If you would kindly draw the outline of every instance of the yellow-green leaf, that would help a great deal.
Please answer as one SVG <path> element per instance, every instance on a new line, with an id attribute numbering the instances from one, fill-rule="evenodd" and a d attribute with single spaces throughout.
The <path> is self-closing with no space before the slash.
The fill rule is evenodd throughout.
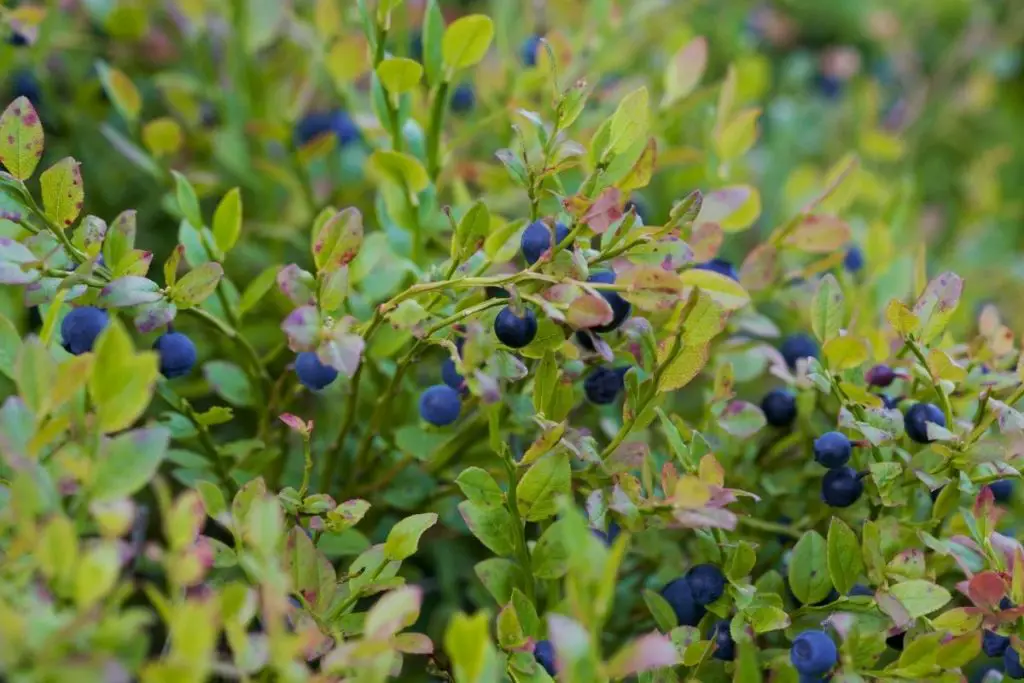
<path id="1" fill-rule="evenodd" d="M 606 149 L 615 155 L 624 152 L 640 140 L 647 136 L 649 125 L 649 94 L 645 85 L 625 96 L 618 106 L 611 119 L 608 142 Z"/>
<path id="2" fill-rule="evenodd" d="M 242 223 L 242 201 L 240 189 L 236 187 L 228 191 L 221 200 L 214 214 L 213 221 L 213 231 L 216 244 L 220 251 L 226 254 L 236 243 L 241 231 Z"/>
<path id="3" fill-rule="evenodd" d="M 731 120 L 715 132 L 714 142 L 717 153 L 722 160 L 727 161 L 740 157 L 752 147 L 757 138 L 757 121 L 761 113 L 761 109 L 749 109 L 739 113 Z"/>
<path id="4" fill-rule="evenodd" d="M 846 222 L 833 216 L 821 215 L 811 215 L 806 217 L 785 237 L 784 244 L 789 247 L 810 253 L 831 253 L 845 246 L 850 240 L 850 227 Z"/>
<path id="5" fill-rule="evenodd" d="M 96 362 L 89 383 L 89 392 L 96 409 L 99 421 L 99 428 L 104 432 L 116 432 L 130 427 L 144 412 L 149 404 L 158 374 L 158 356 L 155 352 L 147 351 L 136 354 L 130 336 L 124 326 L 114 315 L 96 342 Z"/>
<path id="6" fill-rule="evenodd" d="M 833 275 L 829 273 L 823 277 L 811 301 L 811 321 L 812 329 L 816 337 L 824 343 L 837 336 L 843 322 L 844 313 L 843 294 L 841 288 Z"/>
<path id="7" fill-rule="evenodd" d="M 377 68 L 377 74 L 386 90 L 393 95 L 398 95 L 413 89 L 419 84 L 423 73 L 423 67 L 417 62 L 411 59 L 398 57 L 384 59 Z"/>
<path id="8" fill-rule="evenodd" d="M 183 139 L 183 134 L 180 126 L 174 119 L 167 117 L 162 117 L 149 122 L 142 128 L 142 136 L 143 142 L 149 152 L 157 157 L 169 156 L 174 154 L 180 149 Z"/>
<path id="9" fill-rule="evenodd" d="M 492 21 L 488 16 L 478 14 L 461 17 L 446 28 L 442 42 L 442 54 L 444 63 L 450 72 L 472 66 L 482 60 L 488 50 L 494 35 L 494 26 Z"/>
<path id="10" fill-rule="evenodd" d="M 707 363 L 709 343 L 705 341 L 697 344 L 684 346 L 662 372 L 657 388 L 659 393 L 678 389 L 686 385 L 698 375 Z M 669 346 L 659 347 L 659 362 L 663 362 L 667 359 L 671 342 L 666 342 Z"/>
<path id="11" fill-rule="evenodd" d="M 107 95 L 124 118 L 133 123 L 137 120 L 141 107 L 141 97 L 137 89 L 129 77 L 121 71 L 101 61 L 98 65 L 99 77 Z"/>
<path id="12" fill-rule="evenodd" d="M 706 67 L 708 54 L 707 39 L 701 36 L 692 40 L 675 53 L 667 65 L 664 76 L 664 93 L 661 104 L 663 108 L 668 107 L 690 94 L 698 85 Z"/>
<path id="13" fill-rule="evenodd" d="M 835 337 L 824 344 L 823 352 L 831 370 L 840 371 L 851 369 L 860 366 L 868 359 L 868 349 L 863 340 L 858 337 Z"/>
<path id="14" fill-rule="evenodd" d="M 0 161 L 11 175 L 23 181 L 31 177 L 43 153 L 44 133 L 37 113 L 30 101 L 25 97 L 19 97 L 6 108 L 0 118 Z"/>
<path id="15" fill-rule="evenodd" d="M 359 37 L 348 37 L 336 41 L 330 48 L 325 57 L 325 67 L 334 82 L 335 86 L 341 88 L 349 85 L 364 75 L 370 66 L 366 43 Z"/>
<path id="16" fill-rule="evenodd" d="M 426 189 L 429 183 L 429 178 L 422 164 L 414 156 L 388 150 L 376 150 L 370 157 L 367 163 L 368 172 L 377 179 L 396 183 L 412 194 L 416 194 Z"/>
<path id="17" fill-rule="evenodd" d="M 680 275 L 680 279 L 686 287 L 698 287 L 704 292 L 725 311 L 731 311 L 739 309 L 746 305 L 750 299 L 749 295 L 741 284 L 724 275 L 708 270 L 693 268 L 683 271 Z"/>
<path id="18" fill-rule="evenodd" d="M 84 189 L 79 162 L 70 157 L 66 157 L 43 172 L 40 178 L 42 197 L 45 215 L 62 230 L 72 225 L 82 209 L 84 198 Z"/>
<path id="19" fill-rule="evenodd" d="M 761 210 L 760 194 L 756 188 L 746 185 L 739 185 L 719 189 L 708 193 L 704 196 L 700 211 L 696 220 L 696 224 L 707 223 L 717 223 L 724 232 L 736 232 L 748 228 L 759 217 Z"/>

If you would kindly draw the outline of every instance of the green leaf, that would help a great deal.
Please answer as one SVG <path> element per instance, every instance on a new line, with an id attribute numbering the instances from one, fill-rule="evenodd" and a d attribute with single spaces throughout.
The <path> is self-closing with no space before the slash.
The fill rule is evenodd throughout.
<path id="1" fill-rule="evenodd" d="M 570 494 L 571 471 L 567 455 L 563 453 L 553 453 L 541 458 L 523 476 L 516 488 L 518 509 L 521 515 L 528 521 L 538 521 L 553 516 L 557 511 L 557 496 Z"/>
<path id="2" fill-rule="evenodd" d="M 350 207 L 336 213 L 329 218 L 313 233 L 312 252 L 318 271 L 333 270 L 350 263 L 356 256 L 362 244 L 364 234 L 362 216 L 358 209 Z"/>
<path id="3" fill-rule="evenodd" d="M 193 307 L 201 303 L 214 293 L 224 273 L 223 266 L 216 262 L 211 261 L 202 264 L 184 276 L 170 288 L 169 295 L 172 302 L 182 309 Z"/>
<path id="4" fill-rule="evenodd" d="M 551 580 L 559 579 L 566 574 L 569 568 L 569 549 L 565 542 L 565 534 L 570 530 L 569 519 L 560 519 L 546 529 L 533 548 L 531 565 L 533 573 L 537 578 Z"/>
<path id="5" fill-rule="evenodd" d="M 647 139 L 649 127 L 649 94 L 645 85 L 626 95 L 620 103 L 611 118 L 608 143 L 605 149 L 613 155 L 621 154 L 630 148 L 639 141 Z"/>
<path id="6" fill-rule="evenodd" d="M 236 243 L 241 232 L 243 211 L 240 189 L 236 187 L 230 190 L 223 196 L 215 211 L 213 219 L 213 232 L 216 244 L 219 250 L 225 254 L 231 250 Z"/>
<path id="7" fill-rule="evenodd" d="M 239 315 L 243 315 L 253 309 L 275 284 L 278 272 L 280 270 L 279 266 L 274 265 L 266 268 L 255 278 L 249 282 L 242 294 L 239 303 Z"/>
<path id="8" fill-rule="evenodd" d="M 812 299 L 811 306 L 811 321 L 812 329 L 816 337 L 823 343 L 837 336 L 843 324 L 844 314 L 844 300 L 842 291 L 834 276 L 829 272 L 822 279 Z"/>
<path id="9" fill-rule="evenodd" d="M 840 519 L 833 517 L 830 523 L 827 540 L 827 562 L 829 574 L 833 585 L 838 592 L 843 595 L 847 594 L 864 572 L 864 567 L 858 540 L 854 531 Z"/>
<path id="10" fill-rule="evenodd" d="M 477 563 L 474 567 L 474 572 L 487 590 L 497 603 L 504 604 L 510 601 L 514 587 L 523 586 L 524 580 L 523 574 L 516 564 L 509 560 L 501 558 L 490 558 Z"/>
<path id="11" fill-rule="evenodd" d="M 39 419 L 45 416 L 52 406 L 51 392 L 57 377 L 57 367 L 53 358 L 37 337 L 31 336 L 23 344 L 17 358 L 16 367 L 16 382 L 19 394 L 26 404 Z"/>
<path id="12" fill-rule="evenodd" d="M 828 572 L 826 554 L 826 540 L 816 531 L 807 531 L 798 541 L 789 560 L 788 577 L 790 588 L 799 601 L 805 605 L 817 603 L 828 595 L 832 587 Z"/>
<path id="13" fill-rule="evenodd" d="M 93 546 L 84 553 L 76 567 L 74 595 L 76 606 L 83 611 L 95 604 L 113 589 L 121 568 L 121 560 L 118 546 L 114 542 L 108 541 Z"/>
<path id="14" fill-rule="evenodd" d="M 423 76 L 423 67 L 417 62 L 411 59 L 400 57 L 391 57 L 383 60 L 377 67 L 377 74 L 384 87 L 391 95 L 396 96 L 415 89 Z"/>
<path id="15" fill-rule="evenodd" d="M 188 179 L 182 174 L 176 171 L 171 171 L 175 181 L 175 194 L 178 208 L 182 215 L 191 225 L 197 229 L 203 227 L 204 223 L 201 212 L 199 201 L 194 188 Z"/>
<path id="16" fill-rule="evenodd" d="M 663 108 L 668 107 L 690 94 L 698 85 L 706 67 L 708 56 L 708 46 L 706 38 L 701 36 L 695 38 L 676 52 L 670 60 L 665 71 L 663 89 L 664 93 L 661 104 Z"/>
<path id="17" fill-rule="evenodd" d="M 151 351 L 135 352 L 130 336 L 124 326 L 116 317 L 112 316 L 110 322 L 98 338 L 95 348 L 96 360 L 92 375 L 89 380 L 89 393 L 96 407 L 100 429 L 105 432 L 116 432 L 130 427 L 145 411 L 151 400 L 154 386 L 159 373 L 157 353 Z"/>
<path id="18" fill-rule="evenodd" d="M 487 611 L 481 611 L 471 617 L 460 612 L 455 614 L 448 623 L 444 636 L 444 648 L 450 658 L 454 680 L 467 683 L 486 683 L 499 680 L 495 648 L 490 638 L 489 615 Z"/>
<path id="19" fill-rule="evenodd" d="M 133 209 L 121 213 L 115 218 L 106 234 L 102 248 L 104 259 L 108 267 L 116 270 L 119 263 L 133 252 L 137 232 L 136 221 L 136 213 Z"/>
<path id="20" fill-rule="evenodd" d="M 727 233 L 741 231 L 751 226 L 761 213 L 760 194 L 756 188 L 748 185 L 737 185 L 717 189 L 704 195 L 695 223 L 717 223 L 722 230 Z"/>
<path id="21" fill-rule="evenodd" d="M 470 501 L 464 501 L 458 505 L 458 509 L 470 531 L 474 536 L 497 556 L 509 557 L 515 553 L 515 545 L 516 531 L 512 516 L 506 508 L 502 506 L 481 504 Z"/>
<path id="22" fill-rule="evenodd" d="M 53 223 L 63 229 L 72 225 L 81 211 L 84 200 L 84 189 L 79 162 L 70 157 L 66 157 L 49 168 L 41 174 L 40 179 L 42 198 L 45 214 Z"/>
<path id="23" fill-rule="evenodd" d="M 913 312 L 920 322 L 920 341 L 927 344 L 939 336 L 945 328 L 957 309 L 963 290 L 963 279 L 951 272 L 945 272 L 930 281 L 924 291 L 914 305 Z"/>
<path id="24" fill-rule="evenodd" d="M 108 65 L 105 61 L 98 61 L 97 66 L 99 78 L 107 95 L 122 116 L 131 123 L 137 122 L 142 103 L 139 92 L 129 77 L 121 71 Z"/>
<path id="25" fill-rule="evenodd" d="M 0 372 L 12 380 L 16 378 L 15 364 L 21 348 L 22 342 L 20 334 L 12 322 L 0 313 Z"/>
<path id="26" fill-rule="evenodd" d="M 753 146 L 757 138 L 757 121 L 761 113 L 761 109 L 749 109 L 739 113 L 720 129 L 716 130 L 713 140 L 717 152 L 720 159 L 727 162 L 742 156 Z"/>
<path id="27" fill-rule="evenodd" d="M 660 594 L 648 589 L 644 589 L 642 595 L 645 602 L 659 629 L 664 632 L 668 632 L 675 628 L 678 624 L 678 620 L 673 609 L 670 605 Z"/>
<path id="28" fill-rule="evenodd" d="M 504 501 L 504 496 L 498 484 L 490 474 L 481 468 L 473 466 L 463 470 L 455 481 L 469 501 L 482 505 L 501 505 Z"/>
<path id="29" fill-rule="evenodd" d="M 22 182 L 32 176 L 43 153 L 44 133 L 38 114 L 29 100 L 23 96 L 13 101 L 0 116 L 0 161 L 10 174 Z"/>
<path id="30" fill-rule="evenodd" d="M 203 367 L 203 373 L 207 381 L 218 395 L 235 406 L 242 407 L 252 406 L 254 397 L 249 379 L 244 370 L 237 365 L 228 361 L 214 360 L 206 363 Z"/>
<path id="31" fill-rule="evenodd" d="M 90 489 L 90 498 L 94 501 L 107 501 L 131 496 L 145 486 L 155 475 L 161 463 L 166 456 L 170 441 L 170 431 L 164 427 L 153 427 L 137 430 L 119 435 L 105 444 L 103 456 L 99 460 Z"/>
<path id="32" fill-rule="evenodd" d="M 227 505 L 222 491 L 217 485 L 209 481 L 203 480 L 196 481 L 195 487 L 199 494 L 203 502 L 207 514 L 212 518 L 216 519 L 227 512 Z"/>
<path id="33" fill-rule="evenodd" d="M 392 182 L 403 189 L 411 195 L 415 195 L 427 188 L 429 184 L 429 178 L 425 169 L 420 161 L 411 155 L 387 150 L 376 150 L 370 156 L 367 162 L 367 170 L 369 174 L 381 181 Z"/>
<path id="34" fill-rule="evenodd" d="M 98 304 L 106 308 L 125 308 L 160 301 L 163 297 L 158 284 L 144 277 L 132 275 L 115 279 L 104 286 L 96 300 Z"/>
<path id="35" fill-rule="evenodd" d="M 756 563 L 756 554 L 754 545 L 745 541 L 740 541 L 730 556 L 729 562 L 726 568 L 726 574 L 729 579 L 735 582 L 748 576 Z"/>
<path id="36" fill-rule="evenodd" d="M 912 580 L 890 586 L 889 591 L 904 607 L 912 619 L 925 616 L 939 609 L 948 603 L 952 596 L 945 588 L 925 580 Z"/>
<path id="37" fill-rule="evenodd" d="M 401 561 L 413 555 L 417 551 L 421 535 L 437 522 L 438 516 L 434 513 L 423 513 L 408 517 L 395 524 L 389 533 L 383 550 L 385 558 L 392 561 Z"/>
<path id="38" fill-rule="evenodd" d="M 442 44 L 442 59 L 448 71 L 448 81 L 455 71 L 472 66 L 481 61 L 486 54 L 494 35 L 494 24 L 488 16 L 475 14 L 459 18 L 445 29 Z"/>
<path id="39" fill-rule="evenodd" d="M 428 0 L 423 17 L 422 35 L 423 49 L 423 58 L 428 83 L 432 86 L 437 86 L 442 80 L 443 59 L 442 54 L 442 45 L 445 28 L 444 19 L 439 6 L 438 0 Z"/>
<path id="40" fill-rule="evenodd" d="M 750 296 L 742 285 L 728 277 L 709 270 L 691 268 L 682 272 L 679 277 L 683 284 L 689 287 L 697 287 L 715 303 L 726 311 L 732 311 L 743 307 L 749 302 Z M 695 342 L 688 335 L 686 339 L 689 344 Z M 720 320 L 720 314 L 716 313 L 716 320 Z"/>
<path id="41" fill-rule="evenodd" d="M 475 250 L 489 234 L 491 220 L 489 210 L 483 202 L 477 200 L 459 221 L 451 249 L 451 258 L 456 259 L 467 249 Z"/>

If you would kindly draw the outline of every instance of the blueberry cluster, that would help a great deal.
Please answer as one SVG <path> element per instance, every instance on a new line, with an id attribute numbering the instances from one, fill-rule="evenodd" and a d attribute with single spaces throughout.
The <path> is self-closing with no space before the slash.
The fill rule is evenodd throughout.
<path id="1" fill-rule="evenodd" d="M 679 625 L 696 626 L 706 613 L 706 607 L 720 598 L 724 593 L 726 585 L 725 576 L 718 567 L 708 564 L 700 564 L 690 569 L 687 574 L 668 583 L 661 591 L 662 596 L 674 611 Z"/>

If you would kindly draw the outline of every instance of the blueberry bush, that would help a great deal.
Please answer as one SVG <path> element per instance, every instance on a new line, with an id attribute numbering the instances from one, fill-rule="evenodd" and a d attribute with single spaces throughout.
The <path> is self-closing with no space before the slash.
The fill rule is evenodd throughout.
<path id="1" fill-rule="evenodd" d="M 956 275 L 955 254 L 929 258 L 927 238 L 911 231 L 932 193 L 903 150 L 926 150 L 929 131 L 900 137 L 861 102 L 858 151 L 823 149 L 780 184 L 779 119 L 763 117 L 767 56 L 720 41 L 707 3 L 573 2 L 444 7 L 436 0 L 137 2 L 25 3 L 1 10 L 11 94 L 0 121 L 0 679 L 14 682 L 431 681 L 478 683 L 937 681 L 1024 679 L 1024 548 L 1016 538 L 1023 510 L 1017 479 L 1024 425 L 1024 355 L 998 306 L 999 279 Z M 841 67 L 817 84 L 830 103 L 845 96 Z M 980 206 L 967 195 L 949 209 L 969 222 Z"/>

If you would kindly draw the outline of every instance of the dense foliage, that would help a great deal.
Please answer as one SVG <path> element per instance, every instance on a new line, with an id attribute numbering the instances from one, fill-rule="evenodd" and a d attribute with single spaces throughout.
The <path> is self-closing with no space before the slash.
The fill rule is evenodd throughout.
<path id="1" fill-rule="evenodd" d="M 173 0 L 160 4 L 115 0 L 0 8 L 9 96 L 0 123 L 0 675 L 11 682 L 86 681 L 567 681 L 848 682 L 1024 679 L 1024 549 L 1017 539 L 1024 360 L 1011 328 L 1017 311 L 996 306 L 1021 291 L 1013 264 L 1024 205 L 1007 199 L 1021 165 L 1017 132 L 1021 8 L 1002 2 L 679 3 L 599 1 L 448 3 L 393 0 Z"/>

